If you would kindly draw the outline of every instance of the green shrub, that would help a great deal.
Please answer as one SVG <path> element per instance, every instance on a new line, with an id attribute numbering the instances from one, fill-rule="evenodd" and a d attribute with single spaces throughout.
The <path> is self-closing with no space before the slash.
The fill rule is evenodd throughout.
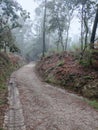
<path id="1" fill-rule="evenodd" d="M 98 109 L 98 101 L 94 100 L 93 101 L 89 101 L 89 104 L 96 109 Z"/>
<path id="2" fill-rule="evenodd" d="M 55 85 L 56 81 L 55 77 L 51 74 L 44 80 L 48 83 L 54 83 Z"/>
<path id="3" fill-rule="evenodd" d="M 89 67 L 90 65 L 90 61 L 87 60 L 87 59 L 83 59 L 79 61 L 80 64 L 85 67 Z"/>
<path id="4" fill-rule="evenodd" d="M 93 59 L 92 58 L 92 51 L 89 47 L 89 46 L 84 50 L 85 51 L 81 53 L 81 57 L 79 62 L 81 62 L 79 63 L 85 67 L 89 67 L 90 66 Z"/>

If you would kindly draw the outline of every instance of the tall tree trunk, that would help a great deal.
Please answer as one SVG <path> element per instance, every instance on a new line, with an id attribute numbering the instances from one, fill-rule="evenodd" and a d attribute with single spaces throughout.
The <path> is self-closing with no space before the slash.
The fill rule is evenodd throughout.
<path id="1" fill-rule="evenodd" d="M 4 51 L 6 54 L 6 42 L 4 42 Z"/>
<path id="2" fill-rule="evenodd" d="M 90 41 L 90 48 L 93 49 L 94 49 L 94 43 L 96 32 L 98 20 L 98 4 L 97 7 L 96 14 L 93 27 L 92 32 L 91 38 Z"/>
<path id="3" fill-rule="evenodd" d="M 70 22 L 69 25 L 67 29 L 66 35 L 66 39 L 65 48 L 65 52 L 67 49 L 69 36 L 69 34 Z"/>
<path id="4" fill-rule="evenodd" d="M 59 50 L 59 41 L 57 44 L 57 53 Z"/>
<path id="5" fill-rule="evenodd" d="M 63 36 L 62 37 L 63 30 L 62 30 L 59 22 L 59 18 L 57 14 L 57 19 L 56 20 L 58 24 L 58 37 L 60 44 L 61 42 L 62 51 L 64 51 Z"/>
<path id="6" fill-rule="evenodd" d="M 88 33 L 89 31 L 88 24 L 85 16 L 84 20 L 85 30 L 85 49 L 87 47 L 88 39 Z"/>
<path id="7" fill-rule="evenodd" d="M 46 49 L 46 43 L 45 39 L 46 35 L 46 6 L 47 0 L 45 0 L 45 4 L 44 13 L 43 26 L 43 54 L 42 52 L 44 58 L 45 55 Z"/>
<path id="8" fill-rule="evenodd" d="M 82 17 L 81 22 L 81 51 L 83 51 L 83 38 L 84 40 L 83 29 L 84 25 L 83 18 L 83 11 L 84 9 L 82 4 L 82 11 L 81 9 L 82 15 L 81 19 Z"/>
<path id="9" fill-rule="evenodd" d="M 62 51 L 64 51 L 64 47 L 63 40 L 62 31 L 60 30 L 59 29 L 60 33 L 59 37 L 62 49 Z"/>

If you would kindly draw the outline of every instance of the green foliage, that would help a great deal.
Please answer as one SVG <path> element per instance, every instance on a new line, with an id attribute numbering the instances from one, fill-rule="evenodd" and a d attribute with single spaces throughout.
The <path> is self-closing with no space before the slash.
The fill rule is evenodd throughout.
<path id="1" fill-rule="evenodd" d="M 70 0 L 68 1 L 63 1 L 65 0 L 61 1 L 57 0 L 56 2 L 54 1 L 50 1 L 47 3 L 47 7 L 50 13 L 49 15 L 48 13 L 49 17 L 50 17 L 48 23 L 49 21 L 49 23 L 48 27 L 49 31 L 53 31 L 54 33 L 55 30 L 59 30 L 63 32 L 63 31 L 68 29 L 66 29 L 67 27 L 68 25 L 69 27 L 68 23 L 70 22 L 69 19 L 71 20 L 73 7 L 71 4 L 71 1 Z"/>
<path id="2" fill-rule="evenodd" d="M 82 61 L 81 59 L 79 63 L 85 67 L 89 67 L 90 65 L 90 61 L 85 59 L 82 59 Z"/>
<path id="3" fill-rule="evenodd" d="M 2 91 L 6 89 L 6 84 L 5 83 L 0 81 L 0 91 Z M 0 78 L 1 78 L 1 77 L 0 76 Z"/>
<path id="4" fill-rule="evenodd" d="M 94 100 L 92 101 L 91 101 L 88 103 L 96 109 L 98 109 L 98 101 Z"/>
<path id="5" fill-rule="evenodd" d="M 11 46 L 10 44 L 9 50 L 10 48 L 10 52 L 16 52 L 20 53 L 20 49 L 14 44 L 12 44 Z"/>
<path id="6" fill-rule="evenodd" d="M 54 83 L 55 84 L 57 82 L 55 78 L 51 73 L 45 80 L 47 83 Z"/>
<path id="7" fill-rule="evenodd" d="M 6 79 L 10 76 L 11 72 L 15 69 L 15 66 L 12 65 L 10 60 L 8 56 L 6 55 L 8 54 L 0 53 L 0 91 L 2 91 L 6 89 L 6 83 L 5 85 Z"/>
<path id="8" fill-rule="evenodd" d="M 0 99 L 0 105 L 1 105 L 5 104 L 4 100 Z"/>
<path id="9" fill-rule="evenodd" d="M 5 130 L 2 128 L 0 128 L 0 130 Z"/>
<path id="10" fill-rule="evenodd" d="M 47 1 L 46 6 L 46 11 L 47 9 L 46 16 L 47 16 L 45 22 L 46 20 L 46 26 L 45 31 L 46 29 L 47 34 L 54 34 L 53 43 L 57 43 L 56 44 L 58 50 L 59 48 L 60 46 L 60 49 L 62 49 L 62 51 L 67 48 L 67 44 L 69 39 L 69 33 L 70 23 L 73 17 L 73 12 L 75 8 L 75 0 L 74 1 L 70 0 L 60 0 L 62 1 L 58 0 L 54 0 L 52 1 Z M 43 5 L 45 5 L 45 1 L 42 1 L 40 5 L 41 5 L 39 8 L 39 9 L 37 7 L 36 12 L 38 12 L 37 15 L 38 13 L 39 15 L 39 10 L 41 10 L 41 8 L 43 8 L 42 4 Z M 42 13 L 44 12 L 42 11 L 42 12 L 40 11 Z M 41 20 L 42 22 L 44 21 L 42 20 Z M 43 14 L 42 15 L 43 17 Z"/>
<path id="11" fill-rule="evenodd" d="M 90 100 L 84 99 L 89 105 L 98 110 L 98 101 L 96 100 Z"/>
<path id="12" fill-rule="evenodd" d="M 11 31 L 13 31 L 11 30 L 18 27 L 22 27 L 21 26 L 19 22 L 19 18 L 21 18 L 25 20 L 29 17 L 29 14 L 24 10 L 22 8 L 16 1 L 12 0 L 4 0 L 0 1 L 0 49 L 4 49 L 4 50 L 6 53 L 6 49 L 9 48 L 12 50 L 13 49 L 9 47 L 13 47 L 10 45 L 14 44 L 12 45 L 15 46 L 14 43 L 14 39 Z"/>
<path id="13" fill-rule="evenodd" d="M 19 24 L 17 20 L 18 20 L 20 16 L 25 19 L 29 17 L 29 13 L 27 13 L 25 9 L 24 11 L 23 9 L 19 4 L 19 3 L 13 0 L 2 0 L 1 2 L 0 0 L 1 10 L 2 10 L 1 13 L 0 17 L 0 21 L 2 24 L 3 25 L 1 29 L 5 28 L 6 26 L 6 24 L 7 26 L 10 20 L 10 24 L 11 28 L 15 28 L 19 26 Z"/>
<path id="14" fill-rule="evenodd" d="M 86 67 L 90 66 L 93 59 L 92 58 L 92 51 L 88 46 L 83 53 L 82 51 L 82 54 L 80 60 L 80 64 L 81 64 Z"/>

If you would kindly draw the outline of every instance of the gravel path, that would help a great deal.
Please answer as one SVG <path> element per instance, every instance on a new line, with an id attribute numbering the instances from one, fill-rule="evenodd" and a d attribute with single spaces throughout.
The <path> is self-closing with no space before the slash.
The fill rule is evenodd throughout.
<path id="1" fill-rule="evenodd" d="M 22 104 L 23 111 L 25 124 L 26 126 L 26 130 L 98 130 L 98 111 L 95 110 L 90 107 L 84 102 L 83 103 L 82 99 L 74 94 L 69 93 L 66 91 L 62 89 L 55 87 L 52 86 L 48 84 L 41 82 L 37 75 L 36 75 L 34 71 L 34 66 L 36 66 L 32 63 L 29 64 L 23 67 L 16 72 L 15 73 L 14 77 L 15 75 L 16 82 L 18 86 L 20 96 L 20 100 Z M 19 129 L 14 129 L 17 130 Z"/>

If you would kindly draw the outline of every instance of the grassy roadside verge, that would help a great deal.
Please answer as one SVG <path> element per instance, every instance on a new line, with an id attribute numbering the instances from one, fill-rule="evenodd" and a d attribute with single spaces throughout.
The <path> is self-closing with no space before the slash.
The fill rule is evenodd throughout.
<path id="1" fill-rule="evenodd" d="M 86 99 L 83 101 L 85 101 L 92 107 L 97 110 L 98 110 L 98 101 L 94 99 L 95 100 L 90 100 Z"/>
<path id="2" fill-rule="evenodd" d="M 9 72 L 11 71 L 11 67 L 10 69 L 11 65 L 10 60 L 8 56 L 6 54 L 2 53 L 0 53 L 0 129 L 2 129 L 2 125 L 4 120 L 4 113 L 8 105 L 7 102 L 7 98 L 6 98 L 7 96 L 7 92 L 6 81 L 10 73 Z"/>

